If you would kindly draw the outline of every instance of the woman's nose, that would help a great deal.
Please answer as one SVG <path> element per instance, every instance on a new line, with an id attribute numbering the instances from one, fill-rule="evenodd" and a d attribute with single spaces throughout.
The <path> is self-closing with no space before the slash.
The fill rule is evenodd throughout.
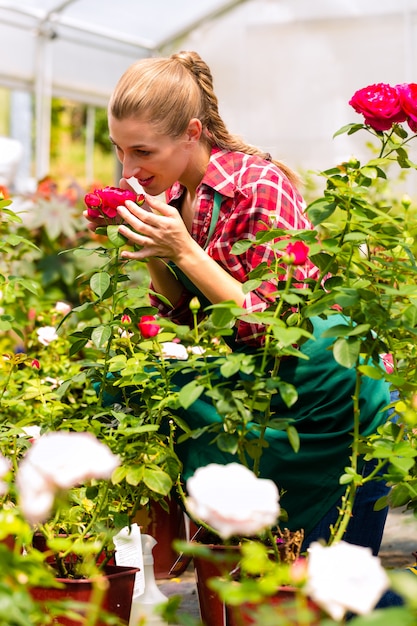
<path id="1" fill-rule="evenodd" d="M 122 173 L 124 178 L 137 177 L 140 167 L 136 160 L 125 156 L 122 161 Z"/>

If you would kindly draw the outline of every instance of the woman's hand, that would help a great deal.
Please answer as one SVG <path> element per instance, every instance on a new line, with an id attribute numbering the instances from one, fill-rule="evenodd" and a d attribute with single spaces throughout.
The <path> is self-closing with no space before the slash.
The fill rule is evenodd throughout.
<path id="1" fill-rule="evenodd" d="M 142 247 L 137 251 L 122 251 L 122 257 L 126 259 L 142 260 L 151 257 L 169 259 L 177 263 L 190 247 L 192 239 L 177 209 L 176 209 L 156 198 L 147 195 L 145 204 L 140 207 L 133 202 L 127 201 L 124 206 L 119 206 L 117 210 L 120 218 L 123 222 L 119 228 L 120 234 L 127 238 L 130 243 Z"/>

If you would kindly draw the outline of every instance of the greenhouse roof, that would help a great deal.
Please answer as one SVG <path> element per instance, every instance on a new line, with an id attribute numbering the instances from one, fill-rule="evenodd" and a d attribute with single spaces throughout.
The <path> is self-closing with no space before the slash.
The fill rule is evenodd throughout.
<path id="1" fill-rule="evenodd" d="M 216 18 L 245 0 L 154 0 L 150 3 L 143 0 L 0 0 L 0 43 L 3 53 L 0 57 L 0 85 L 17 88 L 41 89 L 41 82 L 46 83 L 50 81 L 54 93 L 71 97 L 95 104 L 103 104 L 117 79 L 127 66 L 136 59 L 146 56 L 159 54 L 164 47 L 173 45 L 203 22 Z"/>

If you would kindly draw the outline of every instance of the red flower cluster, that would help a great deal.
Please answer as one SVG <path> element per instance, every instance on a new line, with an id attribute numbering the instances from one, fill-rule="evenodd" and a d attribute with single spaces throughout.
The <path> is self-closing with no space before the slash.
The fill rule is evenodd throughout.
<path id="1" fill-rule="evenodd" d="M 141 317 L 138 326 L 143 338 L 147 339 L 155 336 L 159 333 L 160 327 L 155 317 L 151 315 L 146 315 Z"/>
<path id="2" fill-rule="evenodd" d="M 94 218 L 101 216 L 105 216 L 109 218 L 113 218 L 117 216 L 117 207 L 124 204 L 127 200 L 131 200 L 140 206 L 144 203 L 144 198 L 143 194 L 137 194 L 130 190 L 126 190 L 114 187 L 108 186 L 101 189 L 95 189 L 94 192 L 86 194 L 84 200 L 87 207 L 87 213 L 89 217 Z"/>
<path id="3" fill-rule="evenodd" d="M 406 121 L 413 132 L 417 132 L 417 84 L 413 83 L 406 83 L 393 86 L 383 83 L 378 83 L 361 89 L 356 92 L 348 103 L 354 108 L 356 112 L 363 115 L 365 119 L 365 123 L 376 131 L 382 131 L 389 130 L 394 124 Z"/>

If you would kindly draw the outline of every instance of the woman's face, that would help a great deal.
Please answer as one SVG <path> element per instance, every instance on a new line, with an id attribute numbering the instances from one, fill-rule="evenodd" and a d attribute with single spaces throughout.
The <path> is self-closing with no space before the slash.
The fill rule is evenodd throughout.
<path id="1" fill-rule="evenodd" d="M 124 178 L 135 177 L 146 193 L 155 196 L 161 194 L 175 182 L 178 181 L 186 185 L 187 169 L 190 165 L 192 144 L 195 146 L 195 138 L 187 132 L 182 137 L 173 139 L 169 136 L 157 133 L 153 125 L 132 117 L 119 120 L 109 115 L 110 140 L 114 144 L 117 156 L 122 165 Z"/>

